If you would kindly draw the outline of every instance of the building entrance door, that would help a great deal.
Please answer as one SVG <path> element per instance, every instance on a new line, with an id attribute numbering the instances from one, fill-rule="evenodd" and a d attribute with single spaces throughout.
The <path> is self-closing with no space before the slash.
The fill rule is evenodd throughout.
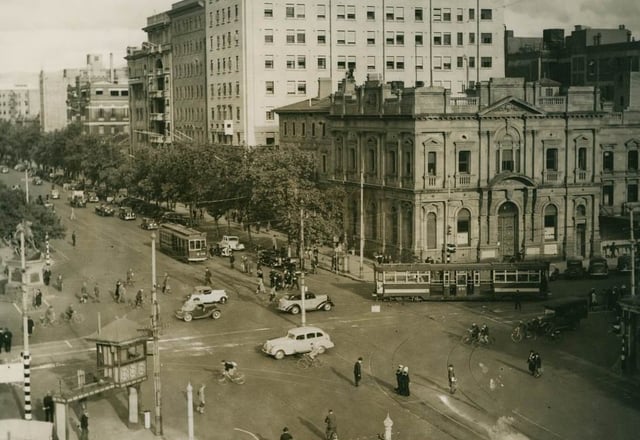
<path id="1" fill-rule="evenodd" d="M 586 257 L 586 229 L 584 223 L 580 223 L 576 225 L 576 250 L 578 255 L 584 258 Z"/>
<path id="2" fill-rule="evenodd" d="M 498 234 L 499 250 L 502 256 L 502 258 L 506 260 L 516 256 L 519 252 L 518 241 L 518 209 L 516 205 L 510 202 L 506 202 L 499 208 L 498 215 Z"/>

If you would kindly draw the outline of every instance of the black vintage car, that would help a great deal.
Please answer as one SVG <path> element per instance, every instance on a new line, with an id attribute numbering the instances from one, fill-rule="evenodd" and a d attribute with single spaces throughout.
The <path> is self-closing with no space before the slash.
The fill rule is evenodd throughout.
<path id="1" fill-rule="evenodd" d="M 95 207 L 95 212 L 97 215 L 104 216 L 113 216 L 115 212 L 113 208 L 109 206 L 104 204 L 99 205 Z"/>
<path id="2" fill-rule="evenodd" d="M 175 317 L 189 323 L 194 319 L 201 319 L 210 318 L 216 320 L 221 317 L 221 310 L 214 304 L 202 304 L 187 300 L 183 305 L 181 309 L 175 311 Z"/>
<path id="3" fill-rule="evenodd" d="M 588 301 L 586 297 L 570 296 L 549 301 L 544 303 L 545 313 L 546 320 L 550 321 L 555 329 L 561 330 L 566 329 L 576 329 L 579 325 L 580 321 L 588 316 Z"/>

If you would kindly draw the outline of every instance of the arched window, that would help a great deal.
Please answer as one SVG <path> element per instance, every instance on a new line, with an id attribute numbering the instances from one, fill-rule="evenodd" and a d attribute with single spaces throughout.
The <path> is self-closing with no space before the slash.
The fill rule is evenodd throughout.
<path id="1" fill-rule="evenodd" d="M 462 209 L 458 212 L 456 228 L 456 237 L 453 241 L 455 244 L 463 246 L 470 246 L 470 228 L 471 220 L 470 211 L 466 209 Z"/>
<path id="2" fill-rule="evenodd" d="M 586 207 L 583 205 L 578 205 L 576 208 L 576 217 L 579 218 L 585 218 L 586 216 Z"/>
<path id="3" fill-rule="evenodd" d="M 544 215 L 544 241 L 557 241 L 557 209 L 555 205 L 549 205 L 545 208 Z"/>
<path id="4" fill-rule="evenodd" d="M 435 213 L 431 212 L 427 214 L 426 223 L 426 245 L 427 249 L 438 249 L 437 242 L 437 218 Z"/>

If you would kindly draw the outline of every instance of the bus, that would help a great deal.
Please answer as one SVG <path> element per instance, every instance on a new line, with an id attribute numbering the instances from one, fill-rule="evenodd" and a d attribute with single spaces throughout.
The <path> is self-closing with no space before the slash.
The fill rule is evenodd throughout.
<path id="1" fill-rule="evenodd" d="M 206 261 L 207 257 L 206 233 L 177 224 L 171 223 L 162 223 L 159 228 L 159 243 L 161 251 L 179 260 L 190 262 Z"/>
<path id="2" fill-rule="evenodd" d="M 538 262 L 488 263 L 461 263 L 433 264 L 427 263 L 401 264 L 376 264 L 374 268 L 375 290 L 373 296 L 378 300 L 444 301 L 449 300 L 492 300 L 513 299 L 517 295 L 523 298 L 535 298 L 542 299 L 548 297 L 549 262 Z"/>

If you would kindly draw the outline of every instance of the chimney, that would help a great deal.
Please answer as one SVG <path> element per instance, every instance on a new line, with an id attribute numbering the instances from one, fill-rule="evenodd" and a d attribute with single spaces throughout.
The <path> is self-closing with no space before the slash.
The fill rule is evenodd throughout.
<path id="1" fill-rule="evenodd" d="M 114 81 L 113 59 L 113 53 L 110 53 L 109 62 L 109 78 L 111 83 L 115 82 Z"/>
<path id="2" fill-rule="evenodd" d="M 330 78 L 324 77 L 326 78 L 318 78 L 318 98 L 321 99 L 326 97 L 330 95 L 332 91 L 331 89 L 332 83 Z"/>

